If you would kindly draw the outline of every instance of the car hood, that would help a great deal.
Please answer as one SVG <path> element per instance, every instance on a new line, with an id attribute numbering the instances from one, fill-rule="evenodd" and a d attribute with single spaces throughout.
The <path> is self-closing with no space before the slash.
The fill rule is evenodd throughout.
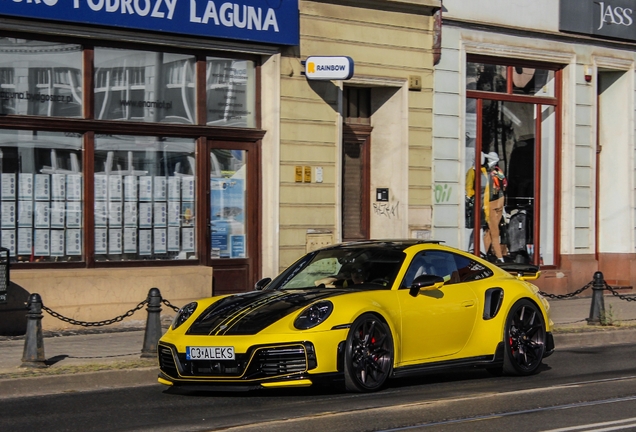
<path id="1" fill-rule="evenodd" d="M 325 289 L 318 288 L 314 289 L 284 290 L 271 290 L 259 291 L 225 297 L 211 305 L 200 314 L 185 333 L 189 335 L 252 335 L 257 333 L 288 315 L 319 300 L 365 290 L 366 289 L 337 289 L 331 288 Z"/>

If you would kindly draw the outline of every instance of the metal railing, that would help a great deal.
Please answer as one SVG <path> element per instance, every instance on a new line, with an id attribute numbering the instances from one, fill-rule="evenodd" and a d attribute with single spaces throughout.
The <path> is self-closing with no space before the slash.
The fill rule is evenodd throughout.
<path id="1" fill-rule="evenodd" d="M 553 299 L 567 299 L 578 295 L 591 287 L 593 291 L 589 317 L 585 320 L 591 325 L 604 325 L 607 320 L 607 314 L 605 310 L 604 291 L 609 291 L 614 296 L 622 300 L 630 302 L 636 301 L 636 297 L 629 297 L 618 293 L 615 288 L 611 287 L 604 279 L 602 272 L 598 271 L 593 275 L 593 280 L 581 288 L 571 293 L 563 295 L 558 295 L 550 294 L 540 291 L 541 296 Z"/>
<path id="2" fill-rule="evenodd" d="M 46 359 L 44 355 L 44 342 L 41 321 L 43 317 L 42 310 L 54 317 L 70 324 L 86 327 L 98 327 L 110 325 L 122 321 L 126 318 L 131 316 L 146 306 L 148 314 L 145 329 L 144 340 L 141 352 L 141 358 L 154 358 L 157 354 L 157 344 L 162 334 L 160 316 L 162 304 L 177 312 L 181 310 L 162 297 L 158 288 L 151 288 L 146 299 L 133 308 L 123 314 L 111 319 L 93 322 L 76 320 L 62 315 L 45 306 L 40 295 L 36 293 L 30 295 L 27 305 L 27 326 L 21 367 L 32 367 L 39 368 L 46 367 Z"/>

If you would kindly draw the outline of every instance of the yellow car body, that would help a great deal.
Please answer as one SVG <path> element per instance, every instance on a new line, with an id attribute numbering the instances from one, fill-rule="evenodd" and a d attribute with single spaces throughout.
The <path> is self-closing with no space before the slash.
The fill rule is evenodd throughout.
<path id="1" fill-rule="evenodd" d="M 158 350 L 160 369 L 159 382 L 168 385 L 218 389 L 233 387 L 244 389 L 309 386 L 324 381 L 344 381 L 348 391 L 373 391 L 383 387 L 388 379 L 452 367 L 473 365 L 520 375 L 535 373 L 542 361 L 554 348 L 548 302 L 528 280 L 539 276 L 530 266 L 512 266 L 514 274 L 470 254 L 433 242 L 411 240 L 381 241 L 377 240 L 342 244 L 309 253 L 262 289 L 247 293 L 202 299 L 183 308 L 159 343 Z M 337 280 L 351 273 L 334 271 L 349 269 L 356 260 L 367 265 L 367 273 L 391 268 L 389 276 L 358 285 Z M 437 271 L 431 267 L 419 263 L 437 263 Z"/>

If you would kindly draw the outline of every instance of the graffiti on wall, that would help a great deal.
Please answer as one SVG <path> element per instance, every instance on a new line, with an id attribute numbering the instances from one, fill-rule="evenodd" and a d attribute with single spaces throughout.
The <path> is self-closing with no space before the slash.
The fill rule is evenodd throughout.
<path id="1" fill-rule="evenodd" d="M 395 203 L 381 202 L 377 202 L 373 203 L 373 210 L 376 216 L 382 216 L 386 217 L 390 219 L 395 218 L 399 218 L 398 210 L 399 206 L 399 200 Z"/>
<path id="2" fill-rule="evenodd" d="M 439 185 L 435 185 L 434 191 L 435 203 L 438 204 L 443 203 L 447 203 L 451 200 L 452 188 L 447 184 L 442 185 L 438 184 Z"/>

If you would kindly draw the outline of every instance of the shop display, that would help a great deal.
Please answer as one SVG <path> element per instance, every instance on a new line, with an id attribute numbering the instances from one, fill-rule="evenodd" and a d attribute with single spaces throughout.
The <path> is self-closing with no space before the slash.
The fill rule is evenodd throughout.
<path id="1" fill-rule="evenodd" d="M 182 227 L 194 227 L 194 176 L 117 175 L 100 173 L 95 175 L 94 223 L 96 232 L 95 255 L 108 255 L 108 259 L 145 259 L 149 257 L 160 258 L 187 259 L 186 253 L 195 253 L 194 228 L 182 231 Z"/>

